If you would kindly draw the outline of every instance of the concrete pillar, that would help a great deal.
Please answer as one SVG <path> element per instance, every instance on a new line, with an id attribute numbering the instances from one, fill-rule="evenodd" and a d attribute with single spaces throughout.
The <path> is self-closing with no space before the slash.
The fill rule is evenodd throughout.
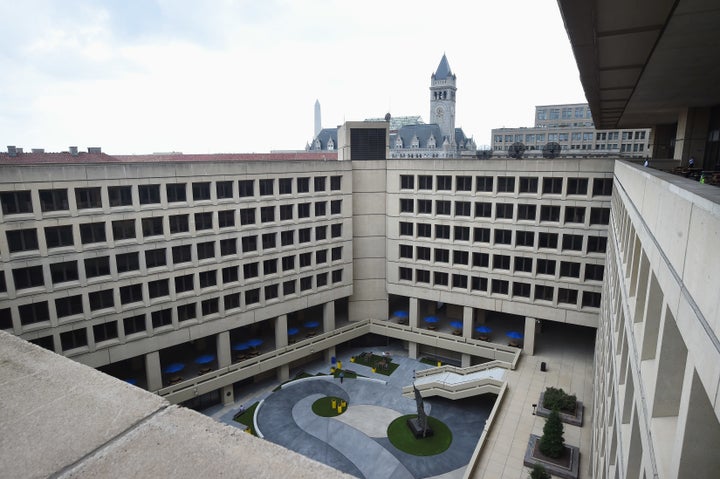
<path id="1" fill-rule="evenodd" d="M 277 379 L 280 383 L 285 382 L 289 380 L 289 364 L 283 364 L 277 368 Z"/>
<path id="2" fill-rule="evenodd" d="M 472 338 L 473 330 L 473 313 L 474 308 L 467 306 L 463 306 L 463 338 Z"/>
<path id="3" fill-rule="evenodd" d="M 523 345 L 523 350 L 526 354 L 530 355 L 534 355 L 535 330 L 536 324 L 536 319 L 531 317 L 526 317 L 525 320 L 524 336 Z"/>
<path id="4" fill-rule="evenodd" d="M 281 315 L 275 318 L 275 339 L 276 349 L 279 348 L 284 347 L 288 345 L 287 322 L 287 315 Z"/>
<path id="5" fill-rule="evenodd" d="M 690 156 L 695 157 L 695 166 L 702 168 L 708 134 L 710 118 L 710 108 L 684 108 L 679 114 L 675 142 L 674 159 L 680 160 L 682 166 L 686 166 Z"/>
<path id="6" fill-rule="evenodd" d="M 162 388 L 162 374 L 158 350 L 145 354 L 146 378 L 148 387 L 148 391 L 153 392 L 157 391 Z"/>
<path id="7" fill-rule="evenodd" d="M 230 366 L 232 363 L 232 357 L 230 341 L 230 336 L 229 331 L 219 333 L 216 337 L 216 346 L 218 361 L 218 368 L 221 369 Z"/>
<path id="8" fill-rule="evenodd" d="M 461 367 L 466 368 L 471 366 L 471 356 L 468 354 L 463 353 L 461 356 Z"/>
<path id="9" fill-rule="evenodd" d="M 335 301 L 327 301 L 323 306 L 323 332 L 327 332 L 335 330 Z"/>
<path id="10" fill-rule="evenodd" d="M 234 404 L 234 389 L 232 384 L 221 388 L 222 405 L 226 406 Z"/>
<path id="11" fill-rule="evenodd" d="M 486 318 L 486 310 L 482 309 L 477 309 L 475 313 L 475 322 L 479 325 L 485 324 Z"/>
<path id="12" fill-rule="evenodd" d="M 650 133 L 649 144 L 650 151 L 649 154 L 654 159 L 670 159 L 674 158 L 674 145 L 677 128 L 675 124 L 657 124 L 659 125 L 654 125 Z"/>
<path id="13" fill-rule="evenodd" d="M 324 360 L 328 368 L 328 371 L 331 366 L 331 358 L 336 356 L 336 350 L 335 346 L 332 346 L 324 351 Z"/>
<path id="14" fill-rule="evenodd" d="M 419 314 L 418 302 L 419 304 L 418 298 L 412 297 L 409 300 L 409 326 L 412 328 L 417 328 L 418 324 Z"/>
<path id="15" fill-rule="evenodd" d="M 408 344 L 408 357 L 411 359 L 417 359 L 418 357 L 418 344 L 414 342 L 410 341 Z"/>

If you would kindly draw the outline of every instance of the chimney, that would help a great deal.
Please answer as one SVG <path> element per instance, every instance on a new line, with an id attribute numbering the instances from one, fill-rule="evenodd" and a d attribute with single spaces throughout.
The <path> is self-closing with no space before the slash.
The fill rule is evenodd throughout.
<path id="1" fill-rule="evenodd" d="M 101 152 L 101 147 L 88 147 L 88 153 L 91 154 L 100 154 Z"/>
<path id="2" fill-rule="evenodd" d="M 70 146 L 69 149 L 70 154 L 73 156 L 77 156 L 78 154 L 78 147 L 76 146 Z"/>
<path id="3" fill-rule="evenodd" d="M 44 153 L 44 149 L 40 148 L 32 148 L 32 153 Z"/>
<path id="4" fill-rule="evenodd" d="M 17 156 L 16 147 L 14 146 L 8 145 L 7 148 L 9 157 L 15 157 Z"/>

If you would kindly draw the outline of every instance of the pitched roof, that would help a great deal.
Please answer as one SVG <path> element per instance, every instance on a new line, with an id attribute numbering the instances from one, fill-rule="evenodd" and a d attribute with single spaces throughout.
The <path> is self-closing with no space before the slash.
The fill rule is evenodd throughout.
<path id="1" fill-rule="evenodd" d="M 450 76 L 454 76 L 450 68 L 447 58 L 444 53 L 443 56 L 434 75 L 434 78 L 439 80 L 444 79 Z"/>
<path id="2" fill-rule="evenodd" d="M 414 136 L 417 136 L 419 143 L 419 148 L 427 148 L 428 141 L 432 135 L 435 139 L 437 148 L 441 147 L 444 139 L 439 126 L 436 124 L 416 124 L 414 125 L 407 125 L 398 129 L 396 139 L 399 135 L 403 142 L 403 148 L 410 148 Z M 394 148 L 394 137 L 391 141 L 391 148 Z"/>

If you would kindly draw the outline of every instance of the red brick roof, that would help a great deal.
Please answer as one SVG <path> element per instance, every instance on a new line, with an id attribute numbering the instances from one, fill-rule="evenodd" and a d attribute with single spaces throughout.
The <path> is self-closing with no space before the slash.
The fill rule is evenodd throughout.
<path id="1" fill-rule="evenodd" d="M 223 162 L 246 161 L 285 161 L 298 160 L 333 161 L 337 160 L 337 152 L 318 151 L 307 152 L 250 153 L 187 154 L 177 153 L 171 153 L 136 155 L 109 155 L 105 153 L 93 153 L 79 152 L 75 157 L 68 152 L 46 153 L 20 153 L 11 158 L 8 153 L 0 153 L 0 164 L 15 165 L 50 164 L 82 164 L 105 163 L 142 163 L 155 162 L 159 163 L 176 162 Z"/>

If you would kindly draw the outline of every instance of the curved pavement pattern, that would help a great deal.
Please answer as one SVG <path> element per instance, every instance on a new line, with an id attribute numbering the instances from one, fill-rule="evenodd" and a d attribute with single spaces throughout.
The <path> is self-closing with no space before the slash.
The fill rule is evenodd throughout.
<path id="1" fill-rule="evenodd" d="M 425 411 L 448 425 L 453 433 L 453 441 L 450 448 L 441 454 L 425 457 L 410 455 L 396 449 L 384 434 L 380 434 L 394 417 L 417 412 L 414 400 L 403 397 L 401 387 L 360 379 L 346 379 L 343 384 L 327 376 L 289 383 L 267 398 L 258 413 L 258 426 L 267 439 L 357 477 L 372 479 L 387 478 L 398 479 L 421 478 L 445 475 L 451 476 L 457 470 L 460 477 L 471 456 L 493 403 L 494 397 L 478 397 L 455 401 L 439 398 L 425 399 Z M 317 398 L 327 395 L 341 397 L 349 402 L 349 410 L 354 411 L 346 418 L 322 418 L 311 412 L 311 405 Z M 352 424 L 363 424 L 356 428 Z"/>

